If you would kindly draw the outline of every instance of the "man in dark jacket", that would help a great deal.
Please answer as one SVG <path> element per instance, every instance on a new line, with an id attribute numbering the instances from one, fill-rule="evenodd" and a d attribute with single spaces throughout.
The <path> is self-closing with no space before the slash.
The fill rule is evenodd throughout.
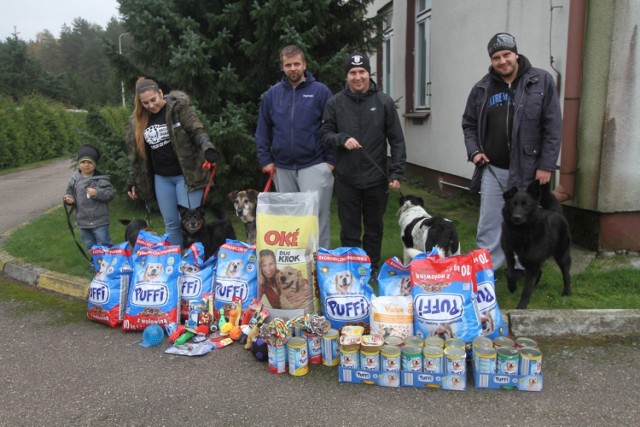
<path id="1" fill-rule="evenodd" d="M 549 182 L 557 162 L 561 145 L 562 119 L 556 86 L 552 76 L 547 71 L 532 67 L 525 55 L 519 55 L 514 37 L 506 33 L 498 33 L 491 38 L 488 45 L 488 52 L 492 62 L 488 72 L 471 90 L 462 119 L 462 125 L 468 158 L 476 167 L 471 184 L 471 191 L 481 191 L 481 203 L 476 242 L 478 248 L 488 248 L 495 270 L 504 263 L 504 255 L 500 246 L 503 200 L 503 192 L 513 187 L 524 189 L 535 179 L 542 184 Z"/>
<path id="2" fill-rule="evenodd" d="M 296 192 L 317 191 L 319 204 L 318 209 L 320 246 L 330 250 L 330 209 L 334 180 L 333 176 L 334 160 L 333 150 L 325 149 L 320 140 L 320 127 L 325 104 L 332 95 L 327 86 L 316 80 L 306 68 L 305 53 L 298 47 L 293 45 L 283 48 L 280 54 L 281 63 L 284 74 L 282 81 L 272 87 L 265 93 L 260 107 L 258 125 L 255 133 L 259 162 L 263 171 L 268 172 L 275 170 L 274 183 L 278 192 Z"/>
<path id="3" fill-rule="evenodd" d="M 379 266 L 384 223 L 383 218 L 387 203 L 389 188 L 398 189 L 404 176 L 406 153 L 404 137 L 394 102 L 389 96 L 380 91 L 370 77 L 370 64 L 367 56 L 355 51 L 345 61 L 347 84 L 343 90 L 331 98 L 327 104 L 323 115 L 322 140 L 326 147 L 336 149 L 336 164 L 338 213 L 341 226 L 341 245 L 347 247 L 363 247 L 371 259 L 372 275 L 374 278 Z M 387 171 L 387 145 L 390 145 L 391 165 Z"/>

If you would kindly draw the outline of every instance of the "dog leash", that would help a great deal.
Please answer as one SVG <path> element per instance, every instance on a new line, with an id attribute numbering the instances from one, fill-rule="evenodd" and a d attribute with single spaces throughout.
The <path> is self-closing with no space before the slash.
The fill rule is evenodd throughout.
<path id="1" fill-rule="evenodd" d="M 67 224 L 69 228 L 70 232 L 75 243 L 80 252 L 87 261 L 92 262 L 91 258 L 89 258 L 85 251 L 78 241 L 77 241 L 73 227 L 71 223 L 71 214 L 75 208 L 73 205 L 69 205 L 63 202 L 64 209 L 65 209 Z"/>
<path id="2" fill-rule="evenodd" d="M 205 170 L 209 170 L 210 172 L 209 178 L 206 186 L 204 192 L 201 204 L 204 205 L 212 184 L 216 172 L 217 164 L 218 163 L 211 163 L 207 161 L 205 161 L 201 167 Z"/>
<path id="3" fill-rule="evenodd" d="M 269 178 L 265 186 L 264 192 L 269 192 L 270 188 L 272 184 L 273 178 L 275 171 L 275 167 L 268 171 L 264 171 L 264 169 L 263 168 L 263 172 L 268 172 L 269 174 Z"/>
<path id="4" fill-rule="evenodd" d="M 391 180 L 388 174 L 380 167 L 366 150 L 365 150 L 363 146 L 359 151 L 363 153 L 364 153 L 365 156 L 387 179 L 390 183 Z M 399 193 L 401 197 L 405 197 L 404 196 L 401 190 L 398 190 Z"/>
<path id="5" fill-rule="evenodd" d="M 489 168 L 489 165 L 484 166 L 487 167 L 489 171 L 493 176 L 496 180 L 503 194 L 504 192 L 505 194 L 506 190 L 498 178 L 496 174 L 490 166 Z"/>

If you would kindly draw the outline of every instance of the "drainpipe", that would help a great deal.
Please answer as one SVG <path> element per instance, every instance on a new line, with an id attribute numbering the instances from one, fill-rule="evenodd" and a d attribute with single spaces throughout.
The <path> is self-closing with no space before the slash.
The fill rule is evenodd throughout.
<path id="1" fill-rule="evenodd" d="M 559 185 L 555 188 L 554 193 L 558 199 L 562 202 L 572 199 L 574 195 L 577 169 L 577 139 L 581 92 L 581 83 L 584 54 L 584 46 L 587 4 L 587 0 L 570 0 L 568 28 L 567 59 L 563 116 L 563 125 Z"/>

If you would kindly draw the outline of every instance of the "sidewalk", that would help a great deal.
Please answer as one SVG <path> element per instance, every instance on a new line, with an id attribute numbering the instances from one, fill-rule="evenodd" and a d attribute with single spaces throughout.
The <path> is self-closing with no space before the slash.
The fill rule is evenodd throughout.
<path id="1" fill-rule="evenodd" d="M 583 340 L 640 336 L 640 310 L 527 310 L 503 310 L 502 313 L 508 325 L 511 335 L 518 337 L 524 336 L 539 339 L 551 340 L 570 339 L 578 339 Z M 4 251 L 0 251 L 0 270 L 13 279 L 20 281 L 39 288 L 82 299 L 87 299 L 90 280 L 51 271 L 19 261 Z M 575 268 L 584 268 L 588 265 L 590 253 L 585 250 L 572 255 L 575 261 Z"/>

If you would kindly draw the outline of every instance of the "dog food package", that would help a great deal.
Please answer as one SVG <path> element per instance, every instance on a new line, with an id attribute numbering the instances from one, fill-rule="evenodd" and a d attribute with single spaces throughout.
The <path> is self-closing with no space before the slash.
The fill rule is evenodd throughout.
<path id="1" fill-rule="evenodd" d="M 479 315 L 475 306 L 476 293 L 473 277 L 473 264 L 471 255 L 466 254 L 439 259 L 431 257 L 420 257 L 412 261 L 410 269 L 414 307 L 414 326 L 415 334 L 422 337 L 437 336 L 445 339 L 452 338 L 460 338 L 466 343 L 470 343 L 480 332 Z"/>
<path id="2" fill-rule="evenodd" d="M 222 309 L 225 305 L 234 302 L 234 298 L 239 298 L 242 302 L 242 309 L 247 310 L 253 299 L 257 297 L 257 259 L 255 247 L 243 242 L 231 239 L 227 239 L 225 244 L 221 246 L 218 253 L 215 279 L 214 298 L 216 311 Z"/>
<path id="3" fill-rule="evenodd" d="M 146 230 L 140 230 L 135 244 L 132 252 L 131 253 L 133 257 L 136 254 L 140 248 L 152 248 L 158 246 L 169 246 L 168 233 L 166 233 L 161 236 Z"/>
<path id="4" fill-rule="evenodd" d="M 89 286 L 88 307 L 87 315 L 89 319 L 115 327 L 121 324 L 123 320 L 126 301 L 133 270 L 127 241 L 112 247 L 107 247 L 96 245 L 91 248 L 92 259 L 97 272 Z"/>
<path id="5" fill-rule="evenodd" d="M 179 269 L 182 255 L 180 246 L 173 245 L 171 246 L 158 246 L 151 248 L 140 248 L 133 256 L 133 278 L 128 295 L 124 319 L 122 328 L 126 331 L 141 331 L 151 324 L 163 325 L 179 322 L 179 311 L 180 299 L 178 281 L 180 273 Z"/>
<path id="6" fill-rule="evenodd" d="M 370 322 L 371 330 L 371 334 L 381 335 L 385 337 L 390 336 L 395 336 L 403 339 L 413 335 L 414 328 L 413 309 L 413 303 L 411 295 L 407 296 L 372 296 L 371 303 L 371 317 Z"/>
<path id="7" fill-rule="evenodd" d="M 204 248 L 201 242 L 196 242 L 189 247 L 185 252 L 182 258 L 179 269 L 180 273 L 178 283 L 180 290 L 181 301 L 180 308 L 181 319 L 185 320 L 189 318 L 189 312 L 190 302 L 195 300 L 200 302 L 208 298 L 213 298 L 213 292 L 215 280 L 215 270 L 217 259 L 214 255 L 207 260 L 204 260 Z"/>
<path id="8" fill-rule="evenodd" d="M 319 300 L 314 290 L 314 256 L 319 246 L 318 221 L 318 196 L 316 192 L 285 193 L 263 192 L 258 195 L 257 214 L 257 232 L 256 245 L 259 261 L 259 297 L 271 315 L 277 310 L 280 316 L 293 317 L 301 310 L 305 314 L 319 311 Z"/>
<path id="9" fill-rule="evenodd" d="M 347 325 L 358 325 L 367 328 L 370 324 L 370 306 L 373 290 L 369 284 L 370 272 L 370 258 L 362 248 L 341 247 L 331 250 L 320 248 L 317 255 L 317 275 L 321 298 L 321 304 L 324 315 L 330 323 L 332 328 L 339 329 Z"/>
<path id="10" fill-rule="evenodd" d="M 380 296 L 411 296 L 410 265 L 403 265 L 398 257 L 393 257 L 385 261 L 385 262 L 380 269 L 378 276 L 378 292 Z"/>
<path id="11" fill-rule="evenodd" d="M 487 249 L 476 249 L 469 254 L 472 256 L 474 271 L 474 278 L 476 282 L 477 292 L 477 308 L 480 314 L 480 318 L 481 330 L 480 335 L 486 336 L 492 339 L 501 336 L 508 336 L 508 327 L 504 321 L 498 305 L 495 289 L 495 278 L 491 258 Z"/>

